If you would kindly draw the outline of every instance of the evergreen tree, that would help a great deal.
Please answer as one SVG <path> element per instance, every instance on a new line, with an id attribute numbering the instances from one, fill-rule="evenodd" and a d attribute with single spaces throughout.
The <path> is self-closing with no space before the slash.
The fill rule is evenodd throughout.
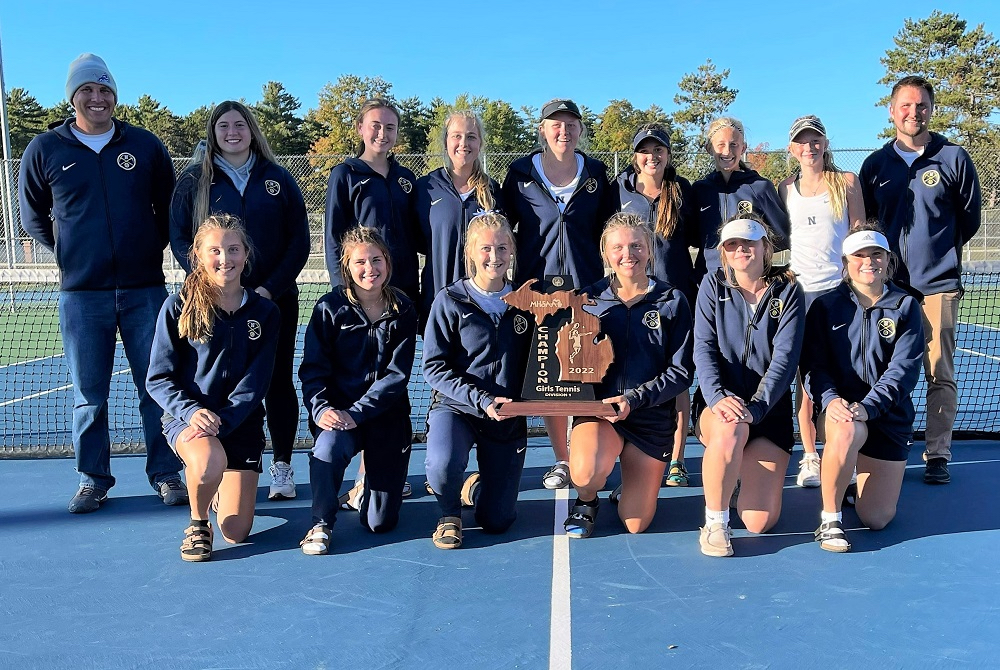
<path id="1" fill-rule="evenodd" d="M 47 113 L 34 96 L 30 95 L 25 88 L 13 88 L 7 93 L 6 106 L 9 123 L 11 157 L 20 158 L 31 139 L 45 130 L 47 125 L 46 120 Z"/>

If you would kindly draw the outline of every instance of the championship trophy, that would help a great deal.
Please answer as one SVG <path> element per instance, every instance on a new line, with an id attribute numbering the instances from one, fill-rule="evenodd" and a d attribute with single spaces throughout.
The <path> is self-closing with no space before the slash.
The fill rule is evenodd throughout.
<path id="1" fill-rule="evenodd" d="M 562 275 L 546 276 L 544 281 L 530 280 L 502 299 L 510 305 L 534 316 L 534 329 L 531 348 L 526 368 L 521 401 L 506 403 L 497 408 L 497 413 L 502 416 L 615 416 L 615 407 L 596 399 L 592 385 L 601 381 L 613 359 L 612 343 L 601 331 L 599 318 L 583 310 L 584 305 L 596 305 L 593 300 L 564 286 L 572 286 L 572 278 Z M 515 328 L 530 328 L 528 321 L 519 315 L 523 322 L 515 322 Z"/>

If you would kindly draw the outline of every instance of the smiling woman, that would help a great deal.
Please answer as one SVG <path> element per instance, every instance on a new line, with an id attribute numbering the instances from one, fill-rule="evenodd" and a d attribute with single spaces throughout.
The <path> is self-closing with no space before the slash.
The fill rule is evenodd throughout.
<path id="1" fill-rule="evenodd" d="M 238 101 L 225 101 L 214 108 L 209 117 L 206 132 L 206 150 L 202 160 L 191 165 L 180 176 L 172 198 L 170 212 L 170 238 L 172 251 L 183 269 L 192 271 L 188 254 L 197 225 L 210 214 L 228 214 L 240 218 L 255 253 L 254 260 L 245 271 L 243 281 L 250 290 L 271 301 L 280 309 L 281 330 L 275 363 L 274 380 L 265 398 L 266 416 L 274 456 L 270 471 L 272 478 L 269 499 L 294 498 L 296 494 L 290 462 L 299 418 L 299 406 L 294 386 L 293 363 L 298 317 L 298 288 L 295 280 L 309 256 L 309 234 L 304 202 L 296 181 L 276 160 L 251 110 Z"/>

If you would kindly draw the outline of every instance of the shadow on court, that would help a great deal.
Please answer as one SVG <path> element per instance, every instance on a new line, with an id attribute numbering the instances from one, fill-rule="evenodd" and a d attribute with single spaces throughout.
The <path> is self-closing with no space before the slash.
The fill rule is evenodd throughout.
<path id="1" fill-rule="evenodd" d="M 656 518 L 646 534 L 628 536 L 604 492 L 594 537 L 569 543 L 564 564 L 554 559 L 553 527 L 562 525 L 550 492 L 539 483 L 553 456 L 542 440 L 531 440 L 515 525 L 504 535 L 485 535 L 466 509 L 463 549 L 441 552 L 430 541 L 440 510 L 423 488 L 422 453 L 411 459 L 411 489 L 397 529 L 377 536 L 362 528 L 356 511 L 339 512 L 330 556 L 304 557 L 297 544 L 310 526 L 307 454 L 295 453 L 297 500 L 267 502 L 266 476 L 261 478 L 254 531 L 246 544 L 226 545 L 217 534 L 212 562 L 187 565 L 178 556 L 188 509 L 164 507 L 145 482 L 142 457 L 116 457 L 112 465 L 119 482 L 103 509 L 91 515 L 71 516 L 64 509 L 77 484 L 70 460 L 0 461 L 0 607 L 6 624 L 0 628 L 0 668 L 279 668 L 431 668 L 460 662 L 463 668 L 545 668 L 555 631 L 563 626 L 573 643 L 551 646 L 553 657 L 575 668 L 646 667 L 919 667 L 988 666 L 1000 651 L 1000 617 L 995 616 L 1000 584 L 994 565 L 1000 525 L 995 482 L 1000 481 L 1000 444 L 979 441 L 956 444 L 951 486 L 924 486 L 917 444 L 906 473 L 897 518 L 882 532 L 860 530 L 853 511 L 846 512 L 853 551 L 842 556 L 821 551 L 812 540 L 820 509 L 819 492 L 793 486 L 799 453 L 790 462 L 782 519 L 772 533 L 752 537 L 734 521 L 734 559 L 707 558 L 697 550 L 704 505 L 700 487 L 662 489 Z M 700 484 L 701 448 L 691 443 L 686 464 Z M 550 613 L 561 598 L 569 616 L 553 621 Z M 567 578 L 567 588 L 553 592 L 553 570 Z"/>

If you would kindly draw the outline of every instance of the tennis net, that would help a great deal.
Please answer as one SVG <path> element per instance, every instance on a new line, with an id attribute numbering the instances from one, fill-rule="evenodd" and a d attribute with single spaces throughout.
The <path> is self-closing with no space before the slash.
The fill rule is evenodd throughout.
<path id="1" fill-rule="evenodd" d="M 0 439 L 0 457 L 66 456 L 72 453 L 71 443 L 73 391 L 62 347 L 58 323 L 58 283 L 55 269 L 1 269 L 0 278 L 3 304 L 0 310 L 0 408 L 3 418 Z M 958 436 L 1000 435 L 1000 399 L 994 391 L 1000 378 L 1000 263 L 981 263 L 968 267 L 963 279 L 967 290 L 961 304 L 957 336 L 956 368 L 959 379 L 960 403 L 955 429 Z M 134 453 L 143 451 L 142 429 L 137 409 L 138 399 L 126 358 L 119 343 L 116 353 L 108 412 L 113 453 Z M 301 359 L 302 337 L 314 303 L 329 289 L 325 270 L 305 270 L 300 278 L 300 322 L 297 360 Z M 421 353 L 419 345 L 409 387 L 415 440 L 423 441 L 431 392 L 420 372 Z M 922 378 L 913 398 L 917 408 L 916 431 L 921 432 L 925 424 L 924 383 Z M 300 410 L 296 448 L 312 446 L 304 410 Z M 168 273 L 168 290 L 176 291 L 183 276 L 174 269 Z M 532 433 L 542 433 L 542 421 L 531 419 Z"/>

